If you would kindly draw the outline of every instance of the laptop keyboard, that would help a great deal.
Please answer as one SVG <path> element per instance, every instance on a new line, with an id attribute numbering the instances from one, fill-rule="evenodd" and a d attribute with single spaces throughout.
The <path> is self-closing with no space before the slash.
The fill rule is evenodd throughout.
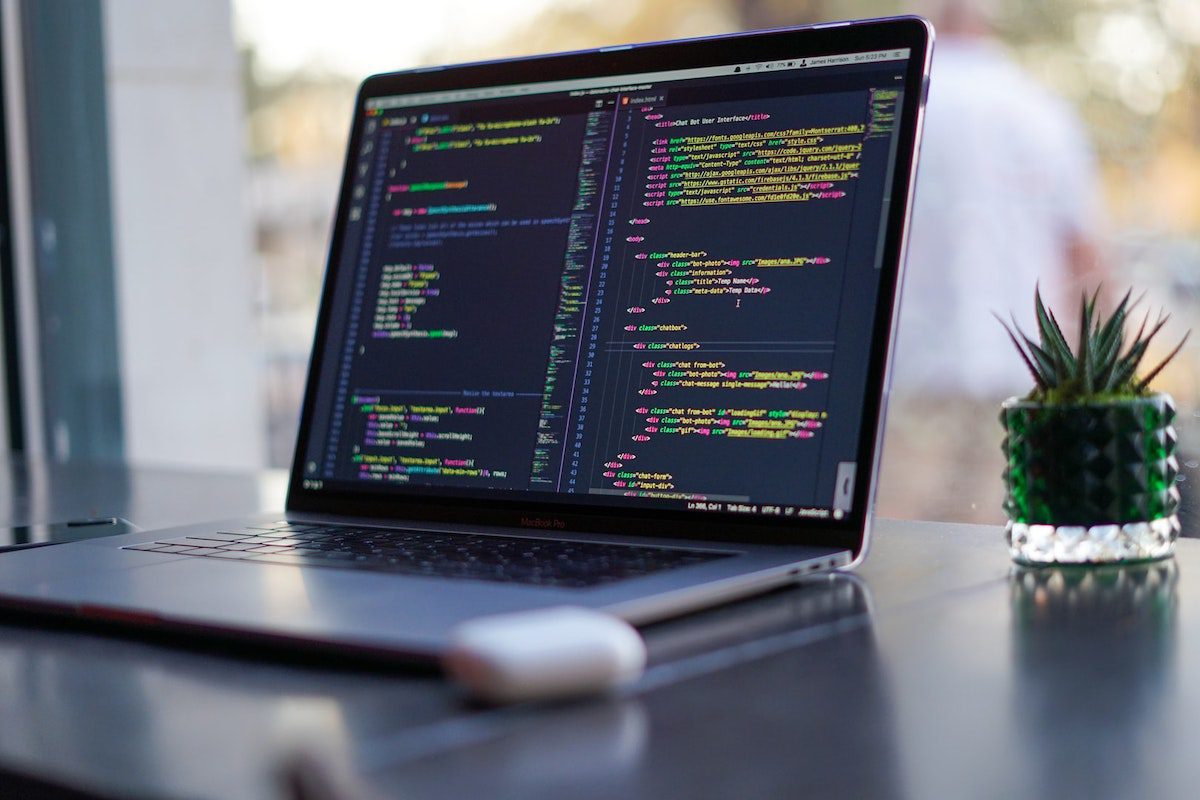
<path id="1" fill-rule="evenodd" d="M 331 567 L 444 578 L 456 578 L 566 588 L 585 588 L 711 561 L 731 554 L 639 545 L 623 545 L 472 534 L 453 534 L 431 531 L 280 523 L 276 525 L 194 535 L 128 546 L 123 549 L 279 564 Z"/>

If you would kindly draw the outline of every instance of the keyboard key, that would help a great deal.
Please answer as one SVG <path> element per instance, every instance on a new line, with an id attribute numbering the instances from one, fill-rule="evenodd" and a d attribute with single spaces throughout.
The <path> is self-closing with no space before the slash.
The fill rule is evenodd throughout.
<path id="1" fill-rule="evenodd" d="M 284 546 L 291 547 L 303 542 L 305 540 L 301 540 L 289 538 L 277 538 L 272 543 L 273 546 Z"/>
<path id="2" fill-rule="evenodd" d="M 231 542 L 246 538 L 247 534 L 241 533 L 231 533 L 217 532 L 215 533 L 193 534 L 188 537 L 189 538 L 208 540 L 218 542 Z"/>
<path id="3" fill-rule="evenodd" d="M 307 551 L 304 555 L 328 561 L 348 561 L 353 559 L 353 553 L 342 551 Z"/>
<path id="4" fill-rule="evenodd" d="M 243 560 L 259 563 L 269 563 L 290 565 L 297 566 L 320 566 L 323 562 L 302 555 L 290 553 L 277 553 L 275 554 L 246 554 Z"/>

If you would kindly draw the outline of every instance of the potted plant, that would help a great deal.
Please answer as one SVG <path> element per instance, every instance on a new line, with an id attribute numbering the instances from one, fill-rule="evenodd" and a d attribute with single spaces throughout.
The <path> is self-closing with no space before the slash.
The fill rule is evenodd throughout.
<path id="1" fill-rule="evenodd" d="M 1000 319 L 1036 383 L 1029 395 L 1004 401 L 1000 417 L 1004 429 L 1006 535 L 1014 561 L 1025 564 L 1126 562 L 1159 559 L 1171 555 L 1179 532 L 1176 445 L 1174 402 L 1168 394 L 1149 391 L 1149 384 L 1185 344 L 1187 335 L 1163 361 L 1143 376 L 1136 373 L 1150 343 L 1168 319 L 1161 316 L 1150 326 L 1148 313 L 1127 347 L 1124 326 L 1135 305 L 1128 292 L 1107 319 L 1096 311 L 1098 293 L 1081 297 L 1079 340 L 1072 350 L 1054 314 L 1045 308 L 1039 291 L 1034 291 L 1039 342 L 1034 342 L 1014 324 L 1010 327 Z"/>

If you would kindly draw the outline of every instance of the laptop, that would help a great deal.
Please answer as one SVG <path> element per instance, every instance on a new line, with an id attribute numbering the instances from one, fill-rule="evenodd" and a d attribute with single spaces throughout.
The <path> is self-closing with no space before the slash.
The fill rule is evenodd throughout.
<path id="1" fill-rule="evenodd" d="M 813 26 L 392 73 L 367 78 L 356 100 L 285 513 L 8 552 L 0 558 L 0 605 L 95 620 L 390 658 L 437 659 L 456 624 L 480 615 L 562 605 L 603 609 L 639 625 L 769 589 L 815 572 L 853 567 L 866 552 L 906 231 L 933 31 L 918 17 Z"/>

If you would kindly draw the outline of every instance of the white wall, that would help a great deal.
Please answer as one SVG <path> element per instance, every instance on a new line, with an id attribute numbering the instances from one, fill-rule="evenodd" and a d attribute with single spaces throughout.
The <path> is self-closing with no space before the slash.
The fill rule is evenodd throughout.
<path id="1" fill-rule="evenodd" d="M 261 466 L 264 459 L 264 430 L 260 383 L 260 345 L 256 321 L 250 221 L 246 201 L 241 88 L 229 0 L 190 0 L 186 3 L 155 0 L 107 0 L 103 5 L 120 347 L 127 457 L 132 463 L 244 468 Z"/>

